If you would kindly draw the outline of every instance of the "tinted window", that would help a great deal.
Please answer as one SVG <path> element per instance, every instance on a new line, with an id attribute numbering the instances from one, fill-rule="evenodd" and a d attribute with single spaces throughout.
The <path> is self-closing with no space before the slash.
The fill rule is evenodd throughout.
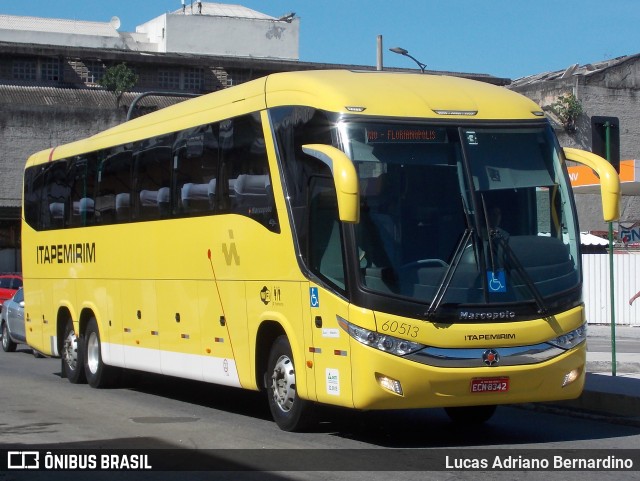
<path id="1" fill-rule="evenodd" d="M 173 152 L 175 175 L 175 188 L 173 194 L 175 200 L 171 203 L 174 207 L 174 213 L 181 215 L 200 215 L 214 212 L 218 205 L 216 197 L 218 190 L 217 181 L 219 165 L 218 160 L 219 151 L 218 134 L 218 124 L 206 125 L 180 132 L 176 137 Z"/>
<path id="2" fill-rule="evenodd" d="M 278 217 L 276 212 L 265 144 L 259 114 L 240 117 L 225 121 L 220 124 L 221 168 L 221 185 L 223 190 L 219 193 L 220 207 L 226 211 L 247 216 L 261 223 L 272 231 L 279 231 Z"/>
<path id="3" fill-rule="evenodd" d="M 132 150 L 125 146 L 121 146 L 101 152 L 98 170 L 98 186 L 95 207 L 96 223 L 110 223 L 126 221 L 130 219 L 131 204 L 130 200 L 132 188 L 131 186 Z"/>
<path id="4" fill-rule="evenodd" d="M 279 232 L 279 227 L 260 115 L 256 113 L 189 129 L 29 168 L 25 175 L 25 216 L 28 224 L 40 230 L 135 221 L 157 220 L 163 218 L 226 213 L 236 213 L 255 220 L 274 232 Z"/>

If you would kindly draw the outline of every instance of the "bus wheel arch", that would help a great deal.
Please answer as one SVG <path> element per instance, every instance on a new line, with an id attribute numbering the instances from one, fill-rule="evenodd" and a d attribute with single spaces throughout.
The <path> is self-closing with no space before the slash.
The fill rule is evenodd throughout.
<path id="1" fill-rule="evenodd" d="M 61 357 L 64 339 L 65 330 L 69 321 L 72 321 L 71 313 L 68 308 L 63 306 L 58 309 L 56 323 L 56 327 L 57 351 Z"/>
<path id="2" fill-rule="evenodd" d="M 256 384 L 261 391 L 266 389 L 268 385 L 267 380 L 267 370 L 270 351 L 273 344 L 278 337 L 282 335 L 286 336 L 286 332 L 280 323 L 270 320 L 261 323 L 256 335 L 255 352 L 255 366 Z"/>

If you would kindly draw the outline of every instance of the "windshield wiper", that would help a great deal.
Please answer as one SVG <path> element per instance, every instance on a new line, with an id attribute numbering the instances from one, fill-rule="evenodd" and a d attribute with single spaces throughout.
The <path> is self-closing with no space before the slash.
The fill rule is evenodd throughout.
<path id="1" fill-rule="evenodd" d="M 538 309 L 538 314 L 545 316 L 548 314 L 548 310 L 545 304 L 544 299 L 540 292 L 526 270 L 522 265 L 502 233 L 499 229 L 492 229 L 490 232 L 490 237 L 496 240 L 500 246 L 507 255 L 507 259 L 510 265 L 514 268 L 528 288 L 533 297 Z"/>
<path id="2" fill-rule="evenodd" d="M 455 250 L 452 261 L 449 265 L 446 271 L 443 279 L 426 313 L 426 318 L 430 319 L 435 316 L 450 285 L 456 270 L 459 265 L 465 250 L 473 233 L 473 229 L 466 228 L 460 241 Z"/>

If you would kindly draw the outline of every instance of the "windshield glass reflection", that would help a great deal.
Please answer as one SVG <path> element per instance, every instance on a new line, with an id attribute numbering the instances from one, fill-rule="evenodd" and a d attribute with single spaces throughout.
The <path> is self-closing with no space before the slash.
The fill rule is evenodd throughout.
<path id="1" fill-rule="evenodd" d="M 361 187 L 361 220 L 356 229 L 361 283 L 366 289 L 387 295 L 409 298 L 430 305 L 430 310 L 437 310 L 440 305 L 493 304 L 526 301 L 536 305 L 539 312 L 545 312 L 544 299 L 575 287 L 580 279 L 577 262 L 577 229 L 568 195 L 566 177 L 559 161 L 556 144 L 546 127 L 464 129 L 414 124 L 353 123 L 344 125 L 347 149 L 358 170 Z"/>

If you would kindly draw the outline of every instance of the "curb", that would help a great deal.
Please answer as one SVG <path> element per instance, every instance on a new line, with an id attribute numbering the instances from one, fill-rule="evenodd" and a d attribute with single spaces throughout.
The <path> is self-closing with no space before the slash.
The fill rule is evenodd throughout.
<path id="1" fill-rule="evenodd" d="M 586 363 L 586 371 L 589 373 L 612 373 L 612 361 L 592 360 L 588 360 Z M 635 374 L 640 374 L 640 362 L 632 362 L 616 360 L 616 373 Z"/>
<path id="2" fill-rule="evenodd" d="M 640 423 L 640 398 L 631 396 L 625 394 L 602 392 L 589 390 L 585 390 L 579 398 L 572 400 L 554 402 L 549 404 L 559 407 L 574 409 L 596 413 L 607 416 L 613 416 L 619 418 L 636 418 Z"/>
<path id="3" fill-rule="evenodd" d="M 607 422 L 632 426 L 640 427 L 640 378 L 637 374 L 640 370 L 640 363 L 616 363 L 622 372 L 616 372 L 616 377 L 610 376 L 611 370 L 611 361 L 587 361 L 587 378 L 583 392 L 578 399 L 536 404 L 534 409 L 570 416 L 587 418 Z"/>

